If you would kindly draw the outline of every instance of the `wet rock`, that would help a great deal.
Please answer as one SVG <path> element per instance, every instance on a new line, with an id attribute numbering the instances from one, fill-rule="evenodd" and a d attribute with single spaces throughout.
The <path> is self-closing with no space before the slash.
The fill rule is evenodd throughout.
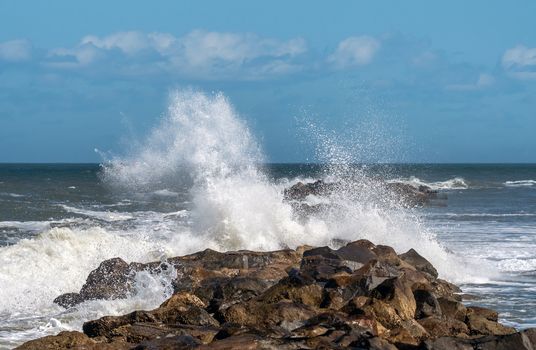
<path id="1" fill-rule="evenodd" d="M 89 275 L 85 283 L 79 293 L 68 293 L 61 295 L 54 300 L 57 304 L 66 307 L 70 307 L 86 300 L 101 299 L 114 299 L 126 297 L 130 291 L 133 278 L 132 271 L 126 262 L 119 258 L 112 258 L 101 263 L 98 268 L 92 271 Z"/>
<path id="2" fill-rule="evenodd" d="M 399 256 L 401 259 L 413 266 L 418 270 L 429 274 L 435 278 L 438 278 L 438 273 L 431 263 L 419 254 L 413 249 L 410 249 L 409 251 Z"/>
<path id="3" fill-rule="evenodd" d="M 385 185 L 387 190 L 395 194 L 401 198 L 404 204 L 408 206 L 423 206 L 428 204 L 434 199 L 438 199 L 438 192 L 434 190 L 427 186 L 423 186 L 415 187 L 409 184 L 403 183 L 393 182 L 391 183 L 386 183 Z"/>
<path id="4" fill-rule="evenodd" d="M 78 304 L 84 301 L 83 297 L 78 293 L 66 293 L 56 297 L 53 301 L 53 302 L 65 308 L 69 308 Z"/>
<path id="5" fill-rule="evenodd" d="M 308 195 L 314 195 L 318 196 L 327 194 L 333 190 L 335 185 L 333 184 L 328 184 L 321 180 L 316 181 L 311 183 L 305 183 L 299 182 L 289 188 L 284 190 L 284 195 L 285 199 L 290 200 L 301 200 L 305 199 Z"/>
<path id="6" fill-rule="evenodd" d="M 236 348 L 267 349 L 395 349 L 507 349 L 511 348 L 530 349 L 533 331 L 518 332 L 497 322 L 498 316 L 495 311 L 480 307 L 462 305 L 459 287 L 436 277 L 437 273 L 431 264 L 413 249 L 399 256 L 393 248 L 363 240 L 352 242 L 336 241 L 338 248 L 302 246 L 298 248 L 267 252 L 242 251 L 220 252 L 208 249 L 194 254 L 146 264 L 127 263 L 120 259 L 107 260 L 91 273 L 79 293 L 68 293 L 56 298 L 56 303 L 68 307 L 89 299 L 114 299 L 130 295 L 134 276 L 140 271 L 169 274 L 172 267 L 177 276 L 173 281 L 174 294 L 154 310 L 133 312 L 122 316 L 107 316 L 83 324 L 84 333 L 64 332 L 55 337 L 47 337 L 22 345 L 29 349 L 75 348 L 94 349 L 176 349 L 209 348 L 232 349 Z"/>

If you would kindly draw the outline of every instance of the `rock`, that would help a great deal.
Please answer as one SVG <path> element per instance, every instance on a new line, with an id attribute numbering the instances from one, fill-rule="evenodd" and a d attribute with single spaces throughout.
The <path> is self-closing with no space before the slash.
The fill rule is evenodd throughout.
<path id="1" fill-rule="evenodd" d="M 85 283 L 82 287 L 79 293 L 68 293 L 61 295 L 53 300 L 58 304 L 65 307 L 70 307 L 86 300 L 101 299 L 110 299 L 125 298 L 131 290 L 131 283 L 133 279 L 132 271 L 126 262 L 119 258 L 112 258 L 101 263 L 98 268 L 92 271 L 89 275 Z"/>
<path id="2" fill-rule="evenodd" d="M 429 274 L 435 278 L 439 277 L 437 271 L 430 262 L 420 255 L 413 249 L 410 250 L 403 254 L 398 256 L 404 261 L 415 267 L 418 270 Z"/>
<path id="3" fill-rule="evenodd" d="M 467 324 L 470 330 L 470 334 L 475 335 L 504 335 L 511 334 L 515 333 L 515 328 L 507 327 L 496 322 L 487 319 L 483 317 L 476 314 L 469 314 L 467 317 Z"/>
<path id="4" fill-rule="evenodd" d="M 286 200 L 301 200 L 305 199 L 308 195 L 314 195 L 318 196 L 327 194 L 333 190 L 335 185 L 333 184 L 328 184 L 321 180 L 316 181 L 311 183 L 305 183 L 299 182 L 289 188 L 284 190 L 284 196 Z"/>
<path id="5" fill-rule="evenodd" d="M 469 306 L 471 307 L 467 307 L 467 314 L 479 316 L 491 321 L 496 322 L 498 321 L 498 313 L 494 310 L 489 309 L 487 308 L 475 306 Z"/>
<path id="6" fill-rule="evenodd" d="M 127 263 L 118 258 L 105 261 L 90 274 L 79 293 L 66 293 L 54 301 L 67 308 L 88 299 L 122 298 L 131 294 L 134 275 L 141 270 L 154 274 L 167 273 L 174 267 L 178 276 L 173 280 L 174 294 L 154 310 L 133 312 L 122 316 L 106 316 L 83 324 L 84 334 L 76 332 L 63 332 L 54 337 L 46 337 L 22 345 L 28 349 L 76 348 L 91 349 L 191 349 L 195 348 L 246 349 L 396 349 L 506 349 L 517 347 L 531 349 L 534 333 L 530 331 L 517 332 L 496 322 L 499 317 L 495 311 L 480 307 L 462 305 L 459 287 L 437 277 L 437 272 L 430 263 L 413 249 L 399 256 L 393 248 L 363 240 L 353 242 L 333 241 L 340 248 L 302 246 L 295 250 L 287 249 L 269 252 L 238 251 L 220 252 L 208 249 L 194 254 L 169 259 L 165 262 Z M 302 188 L 300 196 L 309 191 L 324 195 L 329 188 L 318 185 Z"/>
<path id="7" fill-rule="evenodd" d="M 90 321 L 83 323 L 83 333 L 92 338 L 101 337 L 111 338 L 113 330 L 122 326 L 140 322 L 157 322 L 156 317 L 152 313 L 145 311 L 134 311 L 134 312 L 121 316 L 105 316 L 97 320 Z"/>
<path id="8" fill-rule="evenodd" d="M 236 304 L 224 311 L 223 318 L 225 322 L 233 323 L 248 327 L 257 329 L 262 328 L 266 329 L 275 326 L 279 326 L 287 330 L 292 330 L 301 327 L 305 321 L 315 315 L 314 309 L 309 306 L 303 304 L 286 301 L 281 301 L 274 304 L 266 304 L 256 301 L 251 301 L 244 303 Z"/>
<path id="9" fill-rule="evenodd" d="M 179 336 L 165 337 L 156 339 L 146 340 L 142 342 L 138 345 L 131 350 L 186 350 L 198 348 L 201 344 L 201 342 L 195 338 L 191 336 L 187 335 L 181 335 Z"/>
<path id="10" fill-rule="evenodd" d="M 305 283 L 301 280 L 290 277 L 285 278 L 262 294 L 258 300 L 265 303 L 275 303 L 284 300 L 289 300 L 298 303 L 315 307 L 319 306 L 323 298 L 323 289 L 320 285 L 311 283 Z"/>
<path id="11" fill-rule="evenodd" d="M 423 344 L 422 349 L 433 350 L 472 350 L 476 349 L 481 350 L 531 350 L 536 349 L 536 329 L 528 329 L 513 334 L 494 336 L 489 336 L 472 339 L 465 339 L 450 337 L 445 337 L 439 338 L 433 341 L 428 341 Z"/>
<path id="12" fill-rule="evenodd" d="M 465 322 L 466 317 L 467 313 L 467 309 L 461 302 L 448 298 L 441 297 L 437 300 L 440 306 L 442 312 L 445 317 L 458 320 L 458 321 Z"/>
<path id="13" fill-rule="evenodd" d="M 84 334 L 79 332 L 73 331 L 64 331 L 55 336 L 48 336 L 41 338 L 35 340 L 29 341 L 18 347 L 15 349 L 22 350 L 53 350 L 70 349 L 76 347 L 80 347 L 85 346 L 90 347 L 94 345 L 96 341 L 94 341 Z"/>
<path id="14" fill-rule="evenodd" d="M 438 192 L 433 190 L 427 186 L 423 186 L 415 187 L 409 184 L 394 182 L 386 183 L 385 186 L 387 190 L 396 195 L 401 199 L 402 203 L 408 206 L 424 206 L 430 203 L 434 199 L 438 199 Z"/>
<path id="15" fill-rule="evenodd" d="M 463 337 L 469 334 L 469 330 L 466 324 L 458 320 L 454 319 L 446 318 L 442 318 L 435 316 L 430 316 L 416 321 L 429 333 L 431 337 L 436 338 L 448 336 L 459 336 Z"/>
<path id="16" fill-rule="evenodd" d="M 375 298 L 380 299 L 393 306 L 399 316 L 403 320 L 413 319 L 416 311 L 416 302 L 411 289 L 408 285 L 403 283 L 401 279 L 397 278 L 390 278 L 380 284 L 371 292 L 371 296 Z"/>
<path id="17" fill-rule="evenodd" d="M 413 292 L 416 303 L 415 319 L 419 319 L 431 316 L 442 316 L 442 311 L 439 303 L 435 296 L 429 291 L 420 289 Z"/>
<path id="18" fill-rule="evenodd" d="M 78 304 L 84 301 L 83 297 L 78 293 L 66 293 L 56 297 L 53 301 L 53 302 L 65 308 L 69 308 Z"/>

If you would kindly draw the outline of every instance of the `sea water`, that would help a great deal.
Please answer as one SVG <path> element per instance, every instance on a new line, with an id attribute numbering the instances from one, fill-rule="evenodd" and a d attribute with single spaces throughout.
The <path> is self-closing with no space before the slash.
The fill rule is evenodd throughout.
<path id="1" fill-rule="evenodd" d="M 477 165 L 361 164 L 348 147 L 319 150 L 321 164 L 269 164 L 246 125 L 223 94 L 207 94 L 191 91 L 181 91 L 171 94 L 168 112 L 147 137 L 122 156 L 103 156 L 103 164 L 0 164 L 0 348 L 11 348 L 27 340 L 65 330 L 80 330 L 83 322 L 106 315 L 119 315 L 138 309 L 153 309 L 172 294 L 173 271 L 160 275 L 138 272 L 134 293 L 126 299 L 89 301 L 67 310 L 51 302 L 60 294 L 79 291 L 89 273 L 103 260 L 114 257 L 141 262 L 156 261 L 209 248 L 220 250 L 246 249 L 271 250 L 306 244 L 333 245 L 342 240 L 368 239 L 377 244 L 392 245 L 400 254 L 413 247 L 433 263 L 443 278 L 459 284 L 465 292 L 476 297 L 471 303 L 498 309 L 502 322 L 519 328 L 536 327 L 536 165 Z M 295 214 L 283 195 L 284 189 L 299 181 L 309 181 L 320 178 L 341 184 L 335 192 L 324 198 L 310 196 L 305 200 L 312 205 L 323 203 L 327 209 L 306 218 Z M 440 205 L 407 209 L 381 185 L 390 181 L 430 186 L 449 198 Z M 327 142 L 319 142 L 321 149 Z"/>

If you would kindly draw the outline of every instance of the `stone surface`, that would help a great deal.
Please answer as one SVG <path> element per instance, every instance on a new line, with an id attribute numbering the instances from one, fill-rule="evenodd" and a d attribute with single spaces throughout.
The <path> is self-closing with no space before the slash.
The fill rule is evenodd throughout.
<path id="1" fill-rule="evenodd" d="M 173 284 L 174 293 L 156 309 L 135 311 L 121 316 L 107 316 L 84 323 L 82 332 L 66 332 L 24 343 L 20 349 L 241 349 L 413 349 L 534 349 L 535 330 L 518 332 L 497 322 L 498 316 L 495 311 L 477 306 L 466 307 L 462 304 L 459 287 L 437 277 L 437 272 L 430 263 L 414 250 L 398 255 L 393 248 L 363 240 L 352 242 L 336 242 L 339 248 L 302 246 L 298 248 L 267 252 L 242 251 L 220 252 L 208 249 L 197 253 L 152 263 L 127 263 L 118 258 L 106 260 L 90 274 L 80 292 L 63 294 L 56 299 L 57 304 L 69 307 L 90 299 L 110 299 L 127 297 L 133 291 L 131 286 L 135 274 L 141 271 L 157 274 L 169 272 L 172 267 L 178 272 Z M 300 197 L 313 191 L 330 191 L 322 184 L 301 188 L 291 195 Z"/>

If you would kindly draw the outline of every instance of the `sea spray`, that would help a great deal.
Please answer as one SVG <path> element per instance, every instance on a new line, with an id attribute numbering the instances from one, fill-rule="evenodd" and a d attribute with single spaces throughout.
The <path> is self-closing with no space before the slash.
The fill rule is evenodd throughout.
<path id="1" fill-rule="evenodd" d="M 399 198 L 385 187 L 385 183 L 370 175 L 365 167 L 354 165 L 362 161 L 361 152 L 367 152 L 367 159 L 374 150 L 364 143 L 378 144 L 378 139 L 369 134 L 366 143 L 355 137 L 348 142 L 341 142 L 339 137 L 311 123 L 305 125 L 317 147 L 317 156 L 325 165 L 324 178 L 338 183 L 337 189 L 327 196 L 330 205 L 305 219 L 296 214 L 283 196 L 283 185 L 272 182 L 257 166 L 264 158 L 256 141 L 227 99 L 221 93 L 209 94 L 188 90 L 172 92 L 168 111 L 161 122 L 149 135 L 138 151 L 123 158 L 116 158 L 105 166 L 104 178 L 109 182 L 123 186 L 147 186 L 152 183 L 169 187 L 187 177 L 191 179 L 192 223 L 190 230 L 201 244 L 198 251 L 208 246 L 223 250 L 243 249 L 266 250 L 297 246 L 301 244 L 322 245 L 330 244 L 335 240 L 351 240 L 366 238 L 378 244 L 393 245 L 400 253 L 414 247 L 432 261 L 444 277 L 459 281 L 467 276 L 460 259 L 448 253 L 437 241 L 434 234 L 425 227 L 415 213 L 402 207 Z M 385 149 L 375 151 L 385 153 Z"/>
<path id="2" fill-rule="evenodd" d="M 392 245 L 400 254 L 412 247 L 433 262 L 442 277 L 455 281 L 471 278 L 481 272 L 463 267 L 465 262 L 441 247 L 416 214 L 400 206 L 396 197 L 362 167 L 356 166 L 356 152 L 350 145 L 338 143 L 335 136 L 315 141 L 326 165 L 322 176 L 324 180 L 338 183 L 337 190 L 323 198 L 307 198 L 310 204 L 321 202 L 327 204 L 325 209 L 305 217 L 296 212 L 283 195 L 284 189 L 300 179 L 274 182 L 258 167 L 265 160 L 260 148 L 246 125 L 221 93 L 209 94 L 189 90 L 172 92 L 168 110 L 159 123 L 131 154 L 107 160 L 103 165 L 102 180 L 114 191 L 137 194 L 145 193 L 155 201 L 179 201 L 187 188 L 187 200 L 184 208 L 174 208 L 171 212 L 136 211 L 133 204 L 118 211 L 112 207 L 90 208 L 64 204 L 56 206 L 66 213 L 85 217 L 84 221 L 67 227 L 44 228 L 44 232 L 33 238 L 24 239 L 11 246 L 0 248 L 0 298 L 5 301 L 0 305 L 0 317 L 10 321 L 2 326 L 12 330 L 0 344 L 15 344 L 25 340 L 64 329 L 79 329 L 84 321 L 106 315 L 124 314 L 135 309 L 149 309 L 157 306 L 171 293 L 166 283 L 173 277 L 140 274 L 136 292 L 126 299 L 88 301 L 65 311 L 51 301 L 60 294 L 79 291 L 88 273 L 106 259 L 120 257 L 127 261 L 147 262 L 206 249 L 230 250 L 239 249 L 269 250 L 308 244 L 318 246 L 365 238 L 375 243 Z"/>

